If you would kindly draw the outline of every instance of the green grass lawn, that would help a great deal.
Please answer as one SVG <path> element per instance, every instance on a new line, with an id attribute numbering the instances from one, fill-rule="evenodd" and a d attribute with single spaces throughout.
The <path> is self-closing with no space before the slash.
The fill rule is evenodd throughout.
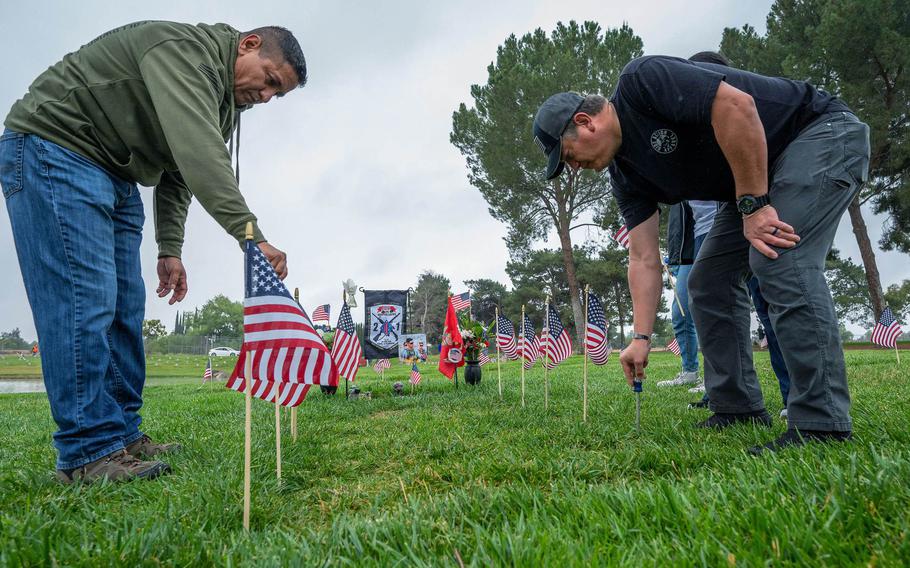
<path id="1" fill-rule="evenodd" d="M 643 395 L 641 433 L 633 432 L 634 397 L 622 379 L 615 354 L 605 368 L 591 367 L 589 422 L 581 423 L 581 359 L 577 356 L 551 373 L 550 412 L 543 410 L 542 369 L 527 374 L 527 407 L 520 407 L 518 365 L 503 365 L 505 400 L 497 396 L 495 366 L 485 366 L 482 387 L 456 389 L 427 365 L 419 395 L 391 397 L 393 380 L 406 381 L 408 367 L 395 364 L 382 382 L 369 367 L 361 370 L 361 388 L 373 391 L 374 399 L 349 402 L 314 391 L 299 409 L 300 439 L 291 443 L 287 418 L 283 423 L 283 483 L 276 482 L 273 406 L 254 399 L 252 527 L 248 535 L 242 529 L 243 396 L 216 385 L 197 386 L 205 357 L 174 361 L 149 359 L 150 377 L 184 376 L 146 389 L 145 430 L 156 439 L 184 443 L 185 451 L 168 459 L 175 472 L 159 481 L 62 487 L 52 479 L 55 454 L 49 439 L 54 427 L 44 394 L 0 395 L 0 564 L 125 565 L 459 565 L 605 565 L 726 565 L 896 566 L 910 563 L 910 385 L 907 380 L 908 361 L 897 367 L 893 351 L 852 351 L 847 354 L 854 405 L 855 442 L 845 445 L 812 447 L 761 458 L 749 457 L 743 448 L 770 439 L 786 428 L 778 419 L 773 430 L 739 426 L 724 432 L 695 431 L 691 425 L 708 414 L 684 408 L 693 397 L 681 388 L 656 390 L 654 380 L 674 376 L 680 361 L 670 354 L 654 353 Z M 755 354 L 770 411 L 776 415 L 782 406 L 766 352 Z"/>

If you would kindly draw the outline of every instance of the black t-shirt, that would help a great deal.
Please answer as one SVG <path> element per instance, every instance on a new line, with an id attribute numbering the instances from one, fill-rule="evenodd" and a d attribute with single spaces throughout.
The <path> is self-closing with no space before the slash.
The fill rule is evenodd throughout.
<path id="1" fill-rule="evenodd" d="M 611 101 L 616 109 L 622 132 L 622 144 L 609 168 L 613 184 L 613 192 L 629 230 L 647 219 L 656 211 L 658 203 L 674 204 L 687 199 L 729 201 L 735 199 L 735 186 L 731 170 L 717 143 L 711 123 L 711 108 L 721 80 L 752 96 L 765 131 L 769 167 L 799 132 L 821 114 L 850 110 L 843 102 L 805 82 L 763 76 L 734 68 L 664 56 L 646 56 L 631 61 L 623 70 Z"/>

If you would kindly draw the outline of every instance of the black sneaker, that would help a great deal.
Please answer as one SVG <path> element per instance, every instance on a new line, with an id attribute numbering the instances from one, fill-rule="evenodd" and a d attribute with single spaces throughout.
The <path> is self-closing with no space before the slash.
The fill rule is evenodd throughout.
<path id="1" fill-rule="evenodd" d="M 852 439 L 852 433 L 849 431 L 823 431 L 807 430 L 789 429 L 778 438 L 761 446 L 749 447 L 748 452 L 752 455 L 758 456 L 765 452 L 774 452 L 789 447 L 801 447 L 810 441 L 829 442 L 844 442 Z"/>
<path id="2" fill-rule="evenodd" d="M 745 413 L 716 413 L 707 419 L 695 425 L 699 428 L 722 429 L 740 423 L 747 423 L 769 427 L 772 425 L 772 419 L 766 410 Z"/>
<path id="3" fill-rule="evenodd" d="M 709 407 L 709 401 L 701 399 L 697 401 L 691 402 L 687 405 L 689 409 L 700 409 Z"/>

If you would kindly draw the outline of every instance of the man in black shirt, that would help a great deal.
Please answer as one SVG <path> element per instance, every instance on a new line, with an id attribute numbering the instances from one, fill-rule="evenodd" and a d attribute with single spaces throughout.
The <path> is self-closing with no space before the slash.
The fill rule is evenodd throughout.
<path id="1" fill-rule="evenodd" d="M 691 199 L 724 201 L 689 277 L 690 306 L 705 355 L 705 383 L 714 415 L 699 425 L 719 429 L 742 421 L 771 425 L 752 363 L 749 302 L 745 284 L 753 272 L 758 277 L 792 377 L 788 431 L 777 440 L 750 450 L 754 453 L 800 444 L 807 440 L 849 440 L 852 428 L 845 367 L 833 302 L 824 279 L 824 262 L 842 215 L 866 178 L 869 158 L 868 126 L 858 121 L 844 103 L 804 82 L 763 76 L 732 68 L 662 56 L 633 59 L 623 71 L 611 100 L 565 92 L 552 96 L 540 107 L 534 122 L 534 141 L 548 158 L 547 179 L 556 178 L 565 166 L 600 170 L 609 167 L 615 196 L 630 233 L 629 281 L 632 294 L 635 338 L 620 358 L 627 380 L 643 378 L 662 281 L 658 237 L 658 203 L 672 204 Z"/>

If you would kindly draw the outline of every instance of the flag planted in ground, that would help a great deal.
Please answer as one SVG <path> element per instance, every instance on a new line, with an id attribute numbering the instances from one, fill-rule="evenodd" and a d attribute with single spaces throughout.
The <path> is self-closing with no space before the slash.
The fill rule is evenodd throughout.
<path id="1" fill-rule="evenodd" d="M 674 339 L 668 344 L 667 349 L 672 352 L 677 356 L 681 356 L 681 351 L 677 340 L 674 336 Z"/>
<path id="2" fill-rule="evenodd" d="M 614 236 L 614 240 L 624 248 L 629 249 L 629 231 L 624 223 Z"/>
<path id="3" fill-rule="evenodd" d="M 245 257 L 244 340 L 235 368 L 226 386 L 232 390 L 245 391 L 245 380 L 253 380 L 253 389 L 259 398 L 274 400 L 274 391 L 266 383 L 287 383 L 291 385 L 308 385 L 337 386 L 338 374 L 329 351 L 304 310 L 294 300 L 256 244 L 247 239 Z M 306 389 L 282 385 L 279 403 L 288 406 L 299 404 Z M 253 374 L 246 378 L 248 360 Z"/>
<path id="4" fill-rule="evenodd" d="M 485 349 L 480 353 L 479 360 L 479 366 L 483 366 L 486 364 L 491 362 L 491 360 L 486 349 Z"/>
<path id="5" fill-rule="evenodd" d="M 514 360 L 519 358 L 518 349 L 514 332 L 514 327 L 511 321 L 502 315 L 498 315 L 497 343 L 501 352 L 509 360 Z"/>
<path id="6" fill-rule="evenodd" d="M 415 385 L 419 384 L 422 378 L 416 363 L 412 363 L 412 368 L 410 374 L 410 378 L 409 380 L 410 384 Z"/>
<path id="7" fill-rule="evenodd" d="M 470 292 L 466 292 L 461 294 L 452 296 L 452 303 L 455 310 L 457 312 L 467 309 L 470 309 L 471 303 Z"/>
<path id="8" fill-rule="evenodd" d="M 459 327 L 455 311 L 453 297 L 449 296 L 447 303 L 447 307 L 442 337 L 438 369 L 442 374 L 451 380 L 457 368 L 465 364 L 463 351 L 464 343 Z"/>
<path id="9" fill-rule="evenodd" d="M 562 325 L 560 317 L 553 304 L 549 304 L 547 313 L 546 324 L 546 333 L 542 334 L 541 347 L 541 354 L 546 368 L 550 369 L 554 368 L 571 354 L 572 350 L 571 340 L 567 331 Z"/>
<path id="10" fill-rule="evenodd" d="M 314 310 L 312 320 L 315 321 L 323 321 L 330 322 L 330 304 L 325 304 L 319 306 Z"/>
<path id="11" fill-rule="evenodd" d="M 519 353 L 523 361 L 523 367 L 527 370 L 533 366 L 540 354 L 540 342 L 536 335 L 535 331 L 529 317 L 525 314 L 522 326 L 522 332 L 519 338 Z"/>
<path id="12" fill-rule="evenodd" d="M 588 296 L 587 324 L 585 338 L 588 356 L 595 365 L 602 365 L 607 362 L 611 353 L 611 348 L 608 339 L 608 327 L 602 305 L 596 295 L 589 293 Z"/>
<path id="13" fill-rule="evenodd" d="M 345 302 L 342 307 L 337 324 L 333 341 L 331 355 L 340 375 L 349 381 L 354 381 L 359 367 L 359 362 L 362 355 L 362 350 L 359 339 L 355 333 L 355 329 L 348 304 Z"/>
<path id="14" fill-rule="evenodd" d="M 376 373 L 382 373 L 384 369 L 389 369 L 391 365 L 389 359 L 380 359 L 374 364 L 373 368 Z"/>
<path id="15" fill-rule="evenodd" d="M 895 348 L 897 339 L 902 333 L 902 329 L 893 314 L 890 307 L 886 307 L 883 311 L 879 320 L 876 324 L 872 334 L 871 341 L 875 344 L 886 347 Z"/>
<path id="16" fill-rule="evenodd" d="M 203 374 L 202 383 L 204 384 L 208 381 L 212 381 L 213 375 L 211 357 L 207 358 L 207 364 Z"/>

